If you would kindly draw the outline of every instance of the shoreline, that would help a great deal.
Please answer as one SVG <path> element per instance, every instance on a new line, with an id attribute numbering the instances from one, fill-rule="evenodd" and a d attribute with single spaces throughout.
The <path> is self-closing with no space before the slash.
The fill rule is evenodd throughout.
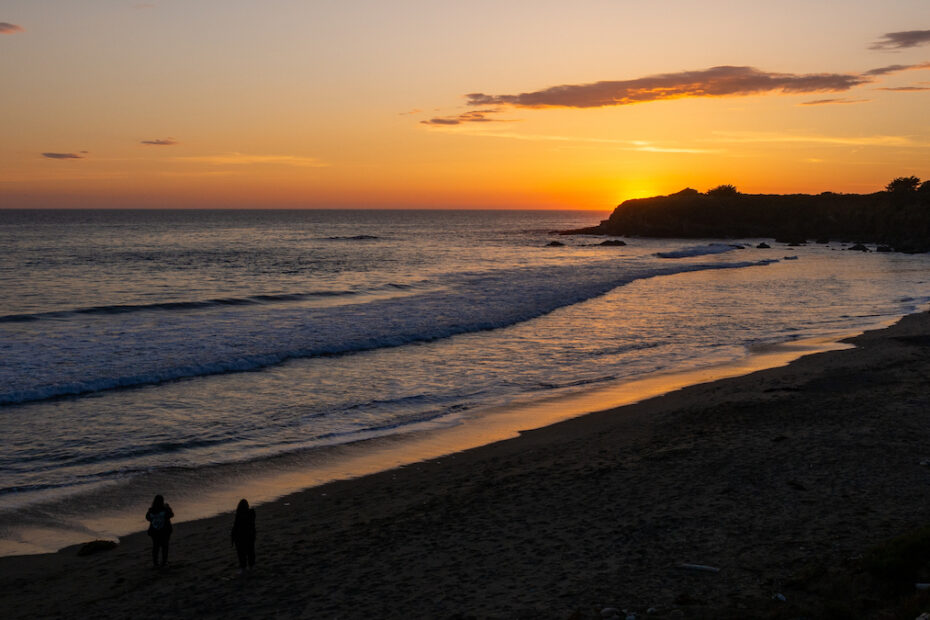
<path id="1" fill-rule="evenodd" d="M 890 328 L 868 331 L 852 339 L 857 347 L 801 357 L 790 364 L 688 387 L 630 405 L 576 417 L 477 448 L 292 494 L 258 507 L 258 565 L 253 574 L 239 580 L 228 538 L 231 514 L 177 524 L 167 571 L 152 573 L 147 538 L 142 531 L 125 537 L 117 549 L 79 558 L 73 546 L 52 554 L 0 558 L 0 602 L 17 617 L 229 617 L 454 617 L 591 617 L 602 608 L 656 609 L 660 617 L 677 610 L 694 617 L 740 617 L 739 609 L 768 609 L 776 592 L 803 602 L 805 595 L 787 591 L 796 573 L 815 557 L 843 562 L 880 541 L 924 522 L 930 473 L 921 463 L 930 434 L 921 417 L 930 401 L 924 390 L 930 364 L 930 313 L 922 312 L 904 317 Z M 675 570 L 681 564 L 705 564 L 720 568 L 719 574 Z"/>
<path id="2" fill-rule="evenodd" d="M 843 341 L 863 332 L 857 330 L 749 348 L 743 357 L 725 361 L 709 362 L 692 369 L 656 371 L 630 380 L 588 386 L 584 389 L 543 397 L 531 396 L 465 414 L 464 420 L 420 429 L 241 463 L 177 473 L 168 478 L 159 473 L 140 478 L 119 505 L 114 504 L 111 489 L 105 485 L 80 497 L 82 503 L 99 508 L 97 514 L 70 514 L 73 530 L 59 529 L 46 522 L 45 511 L 67 513 L 68 500 L 59 500 L 25 509 L 28 526 L 2 523 L 20 539 L 0 539 L 0 557 L 51 554 L 93 539 L 117 541 L 139 531 L 141 514 L 147 509 L 151 488 L 168 494 L 177 506 L 185 506 L 176 524 L 215 517 L 225 511 L 217 508 L 236 504 L 241 497 L 247 497 L 253 506 L 261 506 L 291 494 L 306 491 L 334 481 L 352 479 L 451 455 L 498 442 L 518 438 L 521 434 L 595 412 L 626 406 L 688 387 L 781 366 L 806 355 L 851 347 Z M 888 326 L 898 319 L 887 319 L 876 325 Z"/>

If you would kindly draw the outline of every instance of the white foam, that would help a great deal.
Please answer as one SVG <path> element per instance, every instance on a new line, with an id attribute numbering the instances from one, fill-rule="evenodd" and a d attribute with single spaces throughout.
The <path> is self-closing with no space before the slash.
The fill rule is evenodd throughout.
<path id="1" fill-rule="evenodd" d="M 238 306 L 217 308 L 190 313 L 133 313 L 104 316 L 73 316 L 63 319 L 5 325 L 0 331 L 4 343 L 0 375 L 0 405 L 158 383 L 184 378 L 259 369 L 292 359 L 354 352 L 440 339 L 459 334 L 510 326 L 602 294 L 633 280 L 697 270 L 742 267 L 768 262 L 656 265 L 654 261 L 636 262 L 613 260 L 567 266 L 508 269 L 450 274 L 437 290 L 357 304 L 306 308 Z"/>
<path id="2" fill-rule="evenodd" d="M 742 246 L 719 243 L 713 243 L 709 244 L 693 246 L 671 251 L 656 252 L 656 256 L 668 259 L 685 258 L 725 253 L 738 249 L 742 249 Z"/>

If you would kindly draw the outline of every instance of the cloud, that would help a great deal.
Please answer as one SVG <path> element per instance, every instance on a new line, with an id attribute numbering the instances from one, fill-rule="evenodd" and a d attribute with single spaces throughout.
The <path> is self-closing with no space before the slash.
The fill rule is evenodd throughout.
<path id="1" fill-rule="evenodd" d="M 888 91 L 895 92 L 913 92 L 930 91 L 930 87 L 924 86 L 901 86 L 897 87 L 887 87 L 877 88 L 876 90 Z"/>
<path id="2" fill-rule="evenodd" d="M 202 171 L 159 171 L 157 174 L 164 177 L 179 178 L 208 178 L 233 176 L 239 173 L 235 171 L 229 170 L 216 170 Z"/>
<path id="3" fill-rule="evenodd" d="M 883 35 L 881 39 L 872 44 L 869 49 L 878 50 L 886 50 L 890 49 L 894 50 L 914 47 L 926 44 L 930 44 L 930 30 L 915 30 L 913 31 L 907 31 L 887 33 Z"/>
<path id="4" fill-rule="evenodd" d="M 461 124 L 462 121 L 455 117 L 447 117 L 445 118 L 435 118 L 427 120 L 421 121 L 420 120 L 421 124 L 434 125 L 445 125 L 452 126 Z"/>
<path id="5" fill-rule="evenodd" d="M 862 103 L 870 101 L 869 99 L 859 99 L 837 98 L 829 98 L 827 99 L 821 99 L 802 102 L 798 105 L 811 106 L 816 105 L 839 104 L 849 104 Z"/>
<path id="6" fill-rule="evenodd" d="M 315 158 L 281 155 L 249 155 L 235 152 L 217 155 L 176 158 L 181 160 L 221 166 L 226 165 L 242 165 L 269 164 L 299 167 L 328 167 L 327 163 Z"/>
<path id="7" fill-rule="evenodd" d="M 867 71 L 862 75 L 869 76 L 875 76 L 891 74 L 903 71 L 914 70 L 930 69 L 930 62 L 925 62 L 923 63 L 904 65 L 897 64 L 878 68 Z"/>
<path id="8" fill-rule="evenodd" d="M 144 140 L 140 141 L 141 144 L 148 145 L 166 146 L 175 145 L 179 143 L 174 139 L 169 137 L 169 138 L 162 139 Z"/>
<path id="9" fill-rule="evenodd" d="M 41 156 L 52 159 L 83 159 L 83 156 L 75 153 L 42 152 Z M 86 151 L 82 151 L 82 153 L 86 153 Z"/>
<path id="10" fill-rule="evenodd" d="M 689 148 L 670 146 L 660 146 L 648 141 L 579 136 L 572 136 L 541 134 L 532 134 L 491 130 L 493 131 L 483 131 L 469 134 L 475 136 L 518 140 L 522 141 L 568 143 L 573 144 L 586 144 L 609 145 L 621 150 L 642 152 L 692 154 L 718 153 L 720 149 Z"/>
<path id="11" fill-rule="evenodd" d="M 703 154 L 720 152 L 716 149 L 686 148 L 680 147 L 667 147 L 657 146 L 644 142 L 635 145 L 627 150 L 644 152 L 659 153 L 682 154 Z"/>
<path id="12" fill-rule="evenodd" d="M 490 118 L 486 115 L 500 112 L 500 109 L 493 108 L 487 109 L 468 111 L 454 116 L 444 117 L 438 117 L 427 120 L 419 121 L 423 124 L 430 125 L 450 126 L 468 123 L 503 122 L 508 122 L 503 119 Z"/>
<path id="13" fill-rule="evenodd" d="M 18 25 L 10 23 L 4 22 L 0 22 L 0 34 L 14 34 L 24 32 L 25 30 L 24 28 Z"/>
<path id="14" fill-rule="evenodd" d="M 835 92 L 845 91 L 872 80 L 862 75 L 826 73 L 803 75 L 766 72 L 747 66 L 719 66 L 708 69 L 656 75 L 629 80 L 607 81 L 585 84 L 555 86 L 537 91 L 515 95 L 491 95 L 476 93 L 466 95 L 469 105 L 506 105 L 529 108 L 557 107 L 574 108 L 586 108 L 614 106 L 688 97 L 706 97 L 739 96 L 774 92 L 791 93 Z"/>
<path id="15" fill-rule="evenodd" d="M 727 143 L 756 143 L 785 144 L 800 143 L 845 146 L 879 146 L 902 147 L 927 147 L 926 143 L 917 142 L 907 136 L 885 135 L 859 136 L 830 136 L 806 134 L 800 134 L 794 135 L 782 133 L 754 132 L 714 132 L 718 136 L 715 141 Z"/>
<path id="16" fill-rule="evenodd" d="M 495 95 L 482 93 L 465 94 L 468 106 L 485 106 L 484 108 L 449 116 L 439 116 L 419 122 L 429 126 L 454 126 L 469 123 L 485 123 L 502 120 L 489 116 L 500 112 L 507 107 L 530 108 L 562 108 L 581 109 L 609 107 L 683 98 L 704 97 L 727 97 L 770 94 L 840 93 L 878 81 L 879 77 L 903 71 L 930 69 L 930 61 L 916 64 L 896 64 L 876 68 L 860 73 L 817 73 L 801 74 L 770 72 L 747 66 L 718 66 L 705 69 L 661 74 L 631 79 L 554 86 L 531 92 Z M 804 102 L 800 105 L 815 105 L 863 103 L 870 100 L 844 97 L 831 97 Z M 914 91 L 914 87 L 888 90 Z"/>

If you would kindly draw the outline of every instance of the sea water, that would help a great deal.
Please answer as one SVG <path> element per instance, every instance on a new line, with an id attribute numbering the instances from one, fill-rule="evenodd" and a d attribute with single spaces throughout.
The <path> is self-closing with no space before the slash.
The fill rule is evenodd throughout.
<path id="1" fill-rule="evenodd" d="M 593 225 L 606 213 L 539 211 L 100 211 L 0 211 L 0 527 L 0 554 L 46 551 L 72 542 L 127 534 L 154 493 L 161 492 L 189 519 L 228 509 L 203 493 L 223 488 L 231 498 L 247 490 L 259 501 L 334 476 L 299 477 L 319 464 L 391 450 L 404 453 L 403 437 L 488 426 L 510 408 L 626 384 L 664 372 L 692 370 L 743 359 L 762 348 L 814 338 L 831 339 L 874 327 L 926 306 L 930 297 L 930 256 L 850 251 L 841 243 L 760 249 L 757 240 L 628 240 L 625 247 L 602 246 L 603 237 L 554 235 L 554 231 Z M 552 421 L 533 418 L 532 407 L 520 427 Z M 396 455 L 382 464 L 404 462 Z"/>

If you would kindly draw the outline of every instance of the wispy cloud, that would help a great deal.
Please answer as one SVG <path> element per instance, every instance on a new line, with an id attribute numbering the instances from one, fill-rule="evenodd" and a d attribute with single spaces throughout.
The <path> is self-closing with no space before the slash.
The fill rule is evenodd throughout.
<path id="1" fill-rule="evenodd" d="M 509 107 L 524 108 L 565 108 L 578 109 L 612 107 L 684 98 L 711 97 L 731 97 L 770 94 L 844 93 L 862 85 L 874 83 L 884 76 L 904 71 L 930 69 L 930 61 L 914 64 L 894 64 L 859 72 L 838 73 L 830 72 L 800 74 L 765 71 L 749 66 L 722 65 L 700 70 L 679 71 L 623 80 L 612 80 L 578 84 L 565 84 L 517 94 L 490 94 L 479 92 L 466 94 L 467 105 L 484 108 L 452 115 L 434 117 L 420 122 L 425 125 L 438 127 L 498 121 L 492 116 Z M 930 30 L 888 33 L 872 46 L 876 49 L 897 49 L 930 43 Z M 863 103 L 870 100 L 845 97 L 830 97 L 803 102 L 799 105 L 815 105 Z M 883 90 L 905 92 L 919 90 L 915 87 L 884 88 Z"/>
<path id="2" fill-rule="evenodd" d="M 493 95 L 474 93 L 466 95 L 469 105 L 506 105 L 529 108 L 559 107 L 568 108 L 586 108 L 616 106 L 688 97 L 714 97 L 737 96 L 776 92 L 789 93 L 842 92 L 871 80 L 861 75 L 828 73 L 806 74 L 771 73 L 745 66 L 720 66 L 707 69 L 655 75 L 630 80 L 604 81 L 586 84 L 562 85 L 531 92 L 512 95 Z"/>
<path id="3" fill-rule="evenodd" d="M 157 173 L 161 176 L 175 178 L 200 178 L 223 177 L 234 176 L 237 172 L 230 170 L 213 170 L 207 171 L 202 170 L 198 171 L 161 171 Z"/>
<path id="4" fill-rule="evenodd" d="M 880 76 L 904 71 L 930 69 L 930 62 L 929 62 L 906 65 L 895 64 L 866 71 L 863 75 L 868 76 Z"/>
<path id="5" fill-rule="evenodd" d="M 6 22 L 0 22 L 0 34 L 14 34 L 18 33 L 25 32 L 24 28 L 18 25 Z"/>
<path id="6" fill-rule="evenodd" d="M 148 140 L 141 140 L 140 143 L 145 145 L 168 146 L 175 145 L 179 143 L 173 138 L 169 138 Z"/>
<path id="7" fill-rule="evenodd" d="M 930 87 L 924 86 L 901 86 L 897 87 L 887 87 L 877 88 L 876 90 L 888 91 L 895 92 L 915 92 L 930 91 Z"/>
<path id="8" fill-rule="evenodd" d="M 660 146 L 647 143 L 635 144 L 628 149 L 643 152 L 659 153 L 680 154 L 702 154 L 719 152 L 719 149 L 686 148 L 682 147 L 676 147 Z"/>
<path id="9" fill-rule="evenodd" d="M 219 166 L 228 165 L 254 165 L 258 164 L 279 165 L 297 167 L 327 167 L 329 164 L 316 158 L 282 155 L 250 155 L 235 152 L 217 155 L 184 157 L 176 158 L 181 160 Z"/>
<path id="10" fill-rule="evenodd" d="M 759 132 L 717 132 L 714 141 L 728 143 L 766 143 L 770 144 L 789 143 L 819 144 L 843 146 L 883 146 L 906 147 L 927 147 L 926 143 L 917 142 L 908 136 L 886 135 L 858 136 L 831 136 L 807 134 L 794 134 Z"/>
<path id="11" fill-rule="evenodd" d="M 840 104 L 849 104 L 864 103 L 870 101 L 869 99 L 860 99 L 838 98 L 829 98 L 827 99 L 821 99 L 802 102 L 798 105 L 809 106 L 821 105 Z"/>
<path id="12" fill-rule="evenodd" d="M 41 155 L 46 158 L 53 159 L 61 160 L 74 159 L 84 159 L 83 155 L 75 153 L 44 152 Z M 82 153 L 86 153 L 86 151 L 82 151 Z"/>
<path id="13" fill-rule="evenodd" d="M 649 141 L 637 140 L 626 140 L 607 138 L 585 137 L 544 134 L 533 134 L 492 130 L 490 131 L 481 130 L 476 132 L 469 132 L 468 135 L 536 142 L 553 142 L 571 144 L 587 144 L 608 145 L 623 150 L 630 151 L 662 153 L 698 154 L 719 152 L 719 149 L 690 148 L 664 145 L 660 145 Z"/>
<path id="14" fill-rule="evenodd" d="M 431 119 L 420 121 L 422 124 L 431 125 L 449 126 L 470 123 L 509 122 L 504 119 L 498 119 L 489 117 L 486 115 L 500 112 L 500 109 L 494 108 L 468 111 L 456 115 L 443 117 L 436 117 Z"/>
<path id="15" fill-rule="evenodd" d="M 883 35 L 880 39 L 872 44 L 869 49 L 878 50 L 894 50 L 914 47 L 927 44 L 930 44 L 930 30 L 914 30 L 912 31 L 906 31 L 887 33 Z"/>

